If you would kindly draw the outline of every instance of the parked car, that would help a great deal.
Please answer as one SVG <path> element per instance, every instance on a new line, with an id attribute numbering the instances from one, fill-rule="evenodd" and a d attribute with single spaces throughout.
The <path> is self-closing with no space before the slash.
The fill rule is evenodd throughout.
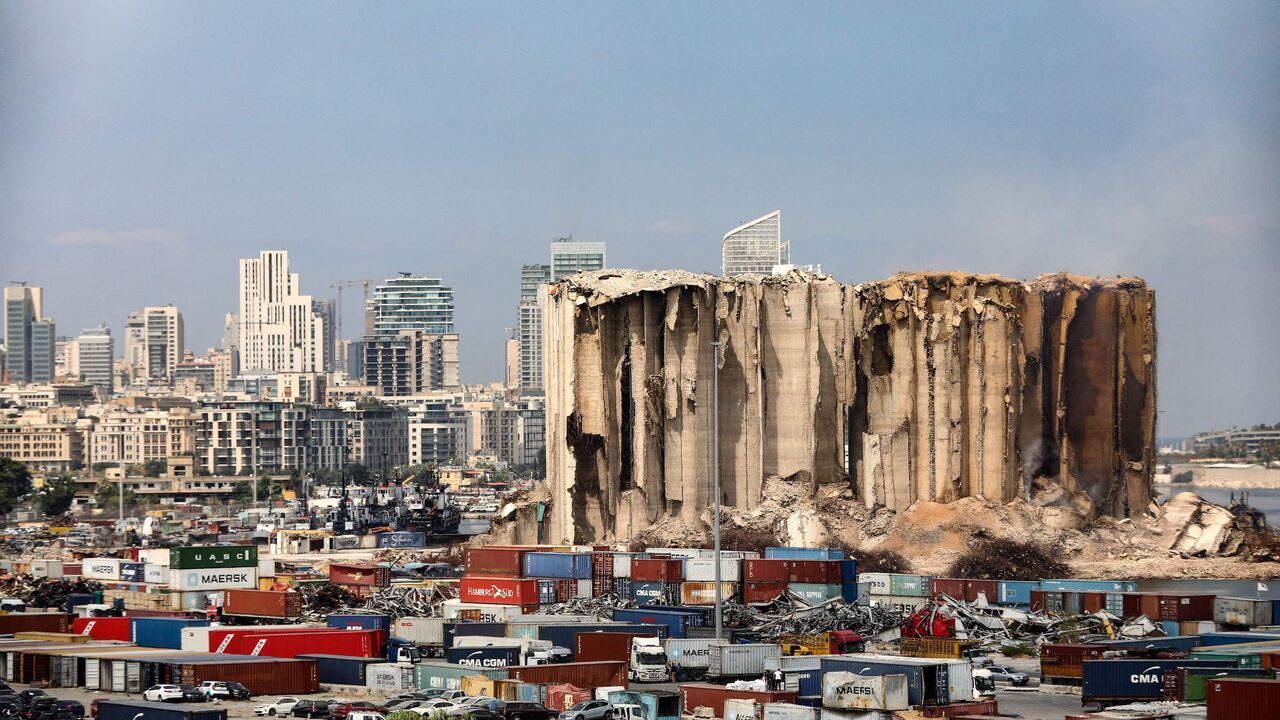
<path id="1" fill-rule="evenodd" d="M 559 720 L 605 720 L 613 717 L 613 707 L 609 702 L 601 700 L 587 700 L 578 703 L 569 709 L 558 714 Z"/>
<path id="2" fill-rule="evenodd" d="M 85 715 L 85 708 L 81 702 L 74 700 L 57 700 L 54 704 L 58 712 L 65 712 L 76 718 L 83 718 Z"/>
<path id="3" fill-rule="evenodd" d="M 1029 681 L 1029 676 L 1025 673 L 1013 670 L 1003 666 L 990 665 L 983 669 L 988 671 L 992 680 L 997 681 L 1006 681 L 1016 686 L 1020 686 L 1027 685 Z"/>
<path id="4" fill-rule="evenodd" d="M 291 710 L 292 717 L 321 718 L 327 718 L 331 717 L 331 709 L 328 702 L 319 700 L 299 700 Z"/>
<path id="5" fill-rule="evenodd" d="M 294 707 L 299 701 L 297 698 L 289 697 L 282 697 L 263 705 L 258 706 L 254 710 L 255 715 L 264 716 L 274 716 L 278 715 L 285 716 L 290 715 Z"/>
<path id="6" fill-rule="evenodd" d="M 466 693 L 460 690 L 446 690 L 439 693 L 438 697 L 447 700 L 457 701 L 467 697 Z"/>
<path id="7" fill-rule="evenodd" d="M 251 699 L 251 694 L 247 687 L 240 683 L 232 681 L 203 681 L 198 688 L 206 698 L 223 698 L 237 700 L 246 700 Z"/>
<path id="8" fill-rule="evenodd" d="M 518 701 L 505 701 L 494 711 L 502 715 L 507 720 L 552 720 L 557 714 L 539 703 Z"/>
<path id="9" fill-rule="evenodd" d="M 42 690 L 34 688 L 30 688 L 22 691 L 17 694 L 19 703 L 25 706 L 33 703 L 37 698 L 49 696 Z"/>
<path id="10" fill-rule="evenodd" d="M 385 705 L 388 712 L 394 712 L 414 709 L 423 705 L 427 701 L 420 699 L 405 698 L 388 701 Z"/>
<path id="11" fill-rule="evenodd" d="M 385 716 L 380 713 L 365 711 L 353 711 L 347 715 L 348 720 L 385 720 Z"/>
<path id="12" fill-rule="evenodd" d="M 503 716 L 484 707 L 472 705 L 461 705 L 447 711 L 449 718 L 459 720 L 504 720 Z"/>
<path id="13" fill-rule="evenodd" d="M 436 711 L 446 711 L 458 706 L 457 702 L 440 698 L 436 698 L 427 701 L 423 701 L 422 704 L 413 709 L 418 712 L 425 714 L 429 714 Z"/>
<path id="14" fill-rule="evenodd" d="M 340 705 L 333 709 L 331 715 L 335 718 L 342 719 L 346 718 L 351 713 L 357 711 L 384 714 L 387 712 L 387 708 L 368 701 L 353 701 Z M 447 702 L 449 701 L 433 700 L 425 702 L 430 703 Z"/>
<path id="15" fill-rule="evenodd" d="M 186 684 L 178 684 L 182 694 L 181 702 L 206 702 L 209 698 L 197 686 Z"/>
<path id="16" fill-rule="evenodd" d="M 184 692 L 179 686 L 168 684 L 161 684 L 152 686 L 143 692 L 143 700 L 151 702 L 181 702 L 184 697 Z"/>
<path id="17" fill-rule="evenodd" d="M 91 701 L 90 708 L 90 716 L 96 719 L 98 715 L 99 710 L 99 706 L 103 698 L 96 698 Z"/>

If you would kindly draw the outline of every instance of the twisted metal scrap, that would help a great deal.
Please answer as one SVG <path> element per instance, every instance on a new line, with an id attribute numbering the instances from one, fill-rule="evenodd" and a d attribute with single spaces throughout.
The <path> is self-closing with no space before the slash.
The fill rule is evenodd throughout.
<path id="1" fill-rule="evenodd" d="M 723 604 L 723 615 L 726 626 L 748 628 L 759 635 L 761 642 L 776 642 L 782 635 L 805 635 L 834 630 L 851 630 L 867 637 L 901 626 L 906 615 L 887 606 L 866 606 L 846 603 L 838 597 L 813 605 L 789 591 L 768 605 L 744 605 L 731 601 Z"/>
<path id="2" fill-rule="evenodd" d="M 395 619 L 403 617 L 442 617 L 441 602 L 456 596 L 456 589 L 451 593 L 445 590 L 445 586 L 435 586 L 391 587 L 380 591 L 367 598 L 362 605 L 345 608 L 340 612 L 356 614 L 379 614 L 388 615 Z"/>
<path id="3" fill-rule="evenodd" d="M 540 609 L 538 614 L 551 615 L 593 615 L 601 619 L 610 619 L 614 609 L 631 609 L 637 607 L 636 603 L 615 593 L 609 593 L 601 596 L 586 598 L 576 598 Z"/>
<path id="4" fill-rule="evenodd" d="M 65 608 L 68 594 L 90 594 L 103 589 L 102 583 L 86 580 L 35 578 L 29 575 L 23 574 L 0 577 L 0 595 L 19 598 L 29 607 Z"/>

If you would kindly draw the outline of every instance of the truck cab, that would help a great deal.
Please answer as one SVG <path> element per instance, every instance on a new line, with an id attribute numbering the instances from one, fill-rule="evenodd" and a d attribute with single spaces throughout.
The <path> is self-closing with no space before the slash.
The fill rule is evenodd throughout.
<path id="1" fill-rule="evenodd" d="M 671 672 L 667 656 L 660 640 L 655 637 L 633 637 L 631 642 L 630 659 L 628 671 L 629 680 L 640 682 L 666 682 L 670 680 Z"/>
<path id="2" fill-rule="evenodd" d="M 642 714 L 642 710 L 641 706 L 632 704 L 619 704 L 612 706 L 612 710 L 610 716 L 613 720 L 645 720 Z"/>
<path id="3" fill-rule="evenodd" d="M 416 664 L 424 659 L 424 655 L 421 649 L 411 642 L 402 638 L 392 637 L 388 641 L 388 650 L 387 657 L 389 662 L 401 664 Z"/>

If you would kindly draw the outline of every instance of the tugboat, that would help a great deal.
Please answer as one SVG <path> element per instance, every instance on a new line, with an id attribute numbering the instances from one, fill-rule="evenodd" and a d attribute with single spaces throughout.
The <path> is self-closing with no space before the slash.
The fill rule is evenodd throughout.
<path id="1" fill-rule="evenodd" d="M 401 515 L 397 523 L 399 529 L 412 532 L 424 532 L 427 536 L 454 535 L 458 533 L 462 517 L 460 512 L 454 505 L 448 489 L 440 484 L 438 472 L 432 468 L 418 474 L 410 480 L 412 490 L 406 493 L 401 506 Z"/>

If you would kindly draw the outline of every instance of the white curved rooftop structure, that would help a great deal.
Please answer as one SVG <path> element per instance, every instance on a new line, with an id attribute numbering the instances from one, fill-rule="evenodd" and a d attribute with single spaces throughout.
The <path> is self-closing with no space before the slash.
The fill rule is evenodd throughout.
<path id="1" fill-rule="evenodd" d="M 789 264 L 789 247 L 781 238 L 781 210 L 777 210 L 734 228 L 724 235 L 722 241 L 722 275 L 727 276 L 750 274 L 771 274 L 775 266 Z"/>

